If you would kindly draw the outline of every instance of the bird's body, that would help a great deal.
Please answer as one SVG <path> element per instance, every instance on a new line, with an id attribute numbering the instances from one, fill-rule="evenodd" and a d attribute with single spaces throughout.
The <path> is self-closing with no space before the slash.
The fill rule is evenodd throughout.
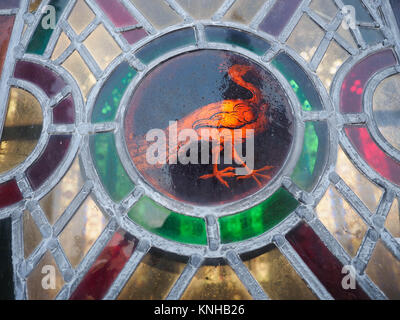
<path id="1" fill-rule="evenodd" d="M 255 137 L 268 129 L 268 121 L 267 114 L 268 104 L 262 101 L 261 92 L 258 88 L 251 83 L 245 81 L 243 78 L 253 67 L 235 64 L 228 69 L 228 74 L 232 81 L 251 92 L 253 96 L 249 99 L 245 99 L 225 100 L 213 103 L 199 108 L 188 115 L 180 119 L 174 124 L 175 128 L 168 127 L 164 129 L 165 135 L 168 141 L 169 132 L 173 129 L 179 134 L 182 130 L 191 129 L 196 131 L 200 140 L 207 138 L 207 142 L 213 142 L 213 173 L 199 177 L 202 179 L 207 179 L 216 178 L 224 185 L 229 188 L 229 184 L 225 180 L 225 178 L 232 178 L 243 179 L 252 178 L 261 186 L 260 178 L 270 179 L 270 175 L 260 173 L 269 170 L 273 168 L 269 166 L 256 170 L 252 170 L 248 168 L 244 162 L 236 152 L 235 144 L 241 143 L 245 142 L 247 130 L 253 130 Z M 146 151 L 149 145 L 144 136 L 132 140 L 127 144 L 132 158 L 138 168 L 144 168 L 149 165 L 146 161 Z M 231 143 L 233 158 L 238 165 L 242 166 L 247 170 L 247 174 L 243 176 L 237 176 L 233 167 L 226 168 L 220 171 L 218 168 L 220 154 L 224 149 L 225 143 Z M 166 149 L 166 159 L 175 160 L 179 152 L 181 145 L 177 144 L 175 150 Z M 205 129 L 214 129 L 208 131 L 211 133 L 205 138 L 201 131 Z M 230 132 L 233 134 L 221 135 L 221 131 Z M 233 132 L 242 131 L 240 135 L 234 135 Z"/>

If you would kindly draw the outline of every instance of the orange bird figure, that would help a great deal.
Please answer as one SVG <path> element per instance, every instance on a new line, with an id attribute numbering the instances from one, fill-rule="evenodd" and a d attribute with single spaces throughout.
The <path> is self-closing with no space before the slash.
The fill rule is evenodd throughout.
<path id="1" fill-rule="evenodd" d="M 270 179 L 272 178 L 266 173 L 274 167 L 270 166 L 266 166 L 260 169 L 251 170 L 237 153 L 235 146 L 236 143 L 243 143 L 246 139 L 246 130 L 253 129 L 256 136 L 265 132 L 268 128 L 268 120 L 266 113 L 269 105 L 262 101 L 261 92 L 258 88 L 251 83 L 245 81 L 243 78 L 248 72 L 252 70 L 251 66 L 236 64 L 228 68 L 228 74 L 232 81 L 251 92 L 253 97 L 249 99 L 225 100 L 207 105 L 199 108 L 188 115 L 177 121 L 177 132 L 186 129 L 193 129 L 198 132 L 199 140 L 202 140 L 200 129 L 218 129 L 216 130 L 210 130 L 211 135 L 207 138 L 207 142 L 212 142 L 213 173 L 198 177 L 204 180 L 213 178 L 218 179 L 225 187 L 230 188 L 229 183 L 224 179 L 236 177 L 239 180 L 251 178 L 255 180 L 260 187 L 262 186 L 260 179 Z M 238 176 L 235 172 L 236 168 L 230 167 L 220 170 L 218 169 L 219 158 L 226 142 L 232 143 L 232 157 L 235 163 L 245 168 L 247 174 Z M 145 139 L 142 137 L 128 143 L 128 148 L 133 159 L 137 167 L 148 167 L 143 156 L 148 144 Z M 168 149 L 167 151 L 166 159 L 176 159 L 178 153 L 181 146 L 178 144 L 172 155 L 168 155 Z M 242 130 L 242 134 L 239 141 L 234 140 L 233 130 Z M 231 135 L 223 135 L 221 130 L 231 130 Z M 164 130 L 167 137 L 170 127 Z"/>

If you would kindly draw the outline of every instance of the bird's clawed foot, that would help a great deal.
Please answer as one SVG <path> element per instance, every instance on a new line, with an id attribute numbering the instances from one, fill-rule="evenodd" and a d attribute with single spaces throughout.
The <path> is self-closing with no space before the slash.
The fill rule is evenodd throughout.
<path id="1" fill-rule="evenodd" d="M 229 184 L 223 179 L 226 178 L 232 178 L 238 176 L 234 172 L 236 169 L 232 167 L 229 167 L 222 170 L 213 170 L 215 171 L 211 174 L 200 176 L 200 179 L 204 180 L 214 178 L 218 179 L 222 184 L 228 188 L 230 188 Z"/>
<path id="2" fill-rule="evenodd" d="M 271 178 L 271 176 L 262 172 L 266 172 L 269 171 L 275 167 L 272 166 L 266 166 L 260 169 L 254 170 L 252 170 L 249 174 L 237 177 L 237 180 L 242 180 L 246 179 L 253 178 L 259 186 L 260 187 L 262 187 L 262 183 L 261 183 L 260 179 L 265 179 L 270 180 Z"/>

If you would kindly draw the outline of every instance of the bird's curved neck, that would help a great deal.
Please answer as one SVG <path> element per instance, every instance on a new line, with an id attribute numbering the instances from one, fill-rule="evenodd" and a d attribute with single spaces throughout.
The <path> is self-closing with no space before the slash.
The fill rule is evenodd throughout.
<path id="1" fill-rule="evenodd" d="M 232 68 L 229 72 L 229 74 L 232 80 L 237 84 L 244 88 L 249 90 L 252 94 L 253 96 L 252 98 L 247 100 L 251 103 L 258 104 L 261 102 L 261 93 L 260 89 L 259 89 L 251 83 L 247 82 L 243 79 L 243 76 L 238 74 L 239 73 L 232 72 Z"/>

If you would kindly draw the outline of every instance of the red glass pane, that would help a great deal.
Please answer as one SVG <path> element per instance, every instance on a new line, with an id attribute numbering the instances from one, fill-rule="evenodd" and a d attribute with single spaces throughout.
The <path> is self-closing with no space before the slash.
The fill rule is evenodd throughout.
<path id="1" fill-rule="evenodd" d="M 387 155 L 375 142 L 372 138 L 367 128 L 363 126 L 349 126 L 345 128 L 345 131 L 350 140 L 357 151 L 368 164 L 370 166 L 384 177 L 395 184 L 400 185 L 400 163 L 396 161 Z"/>
<path id="2" fill-rule="evenodd" d="M 72 295 L 70 299 L 73 300 L 99 300 L 103 298 L 117 277 L 136 248 L 137 240 L 129 234 L 123 231 L 118 231 L 109 242 L 106 246 L 84 278 Z"/>
<path id="3" fill-rule="evenodd" d="M 62 160 L 67 152 L 71 141 L 71 135 L 55 135 L 50 137 L 49 141 L 47 146 L 40 158 L 35 162 L 27 170 L 27 176 L 34 190 L 38 189 L 51 175 L 59 165 Z"/>
<path id="4" fill-rule="evenodd" d="M 340 111 L 343 113 L 360 113 L 363 109 L 362 104 L 363 94 L 367 83 L 374 74 L 380 70 L 387 68 L 396 64 L 396 59 L 392 50 L 388 49 L 386 50 L 377 52 L 370 55 L 356 64 L 350 71 L 345 78 L 342 85 L 340 99 Z"/>
<path id="5" fill-rule="evenodd" d="M 17 203 L 23 199 L 23 197 L 19 188 L 16 181 L 15 180 L 11 180 L 0 185 L 0 209 Z"/>
<path id="6" fill-rule="evenodd" d="M 13 16 L 0 16 L 0 31 L 1 29 L 0 38 L 0 76 L 2 71 L 3 66 L 6 56 L 8 48 L 9 42 L 15 19 L 15 17 Z"/>
<path id="7" fill-rule="evenodd" d="M 370 299 L 357 284 L 356 289 L 344 290 L 341 284 L 344 276 L 342 273 L 343 266 L 340 262 L 329 250 L 313 230 L 307 224 L 303 223 L 290 232 L 290 233 L 285 236 L 292 246 L 310 269 L 333 297 L 338 300 L 365 300 Z"/>

